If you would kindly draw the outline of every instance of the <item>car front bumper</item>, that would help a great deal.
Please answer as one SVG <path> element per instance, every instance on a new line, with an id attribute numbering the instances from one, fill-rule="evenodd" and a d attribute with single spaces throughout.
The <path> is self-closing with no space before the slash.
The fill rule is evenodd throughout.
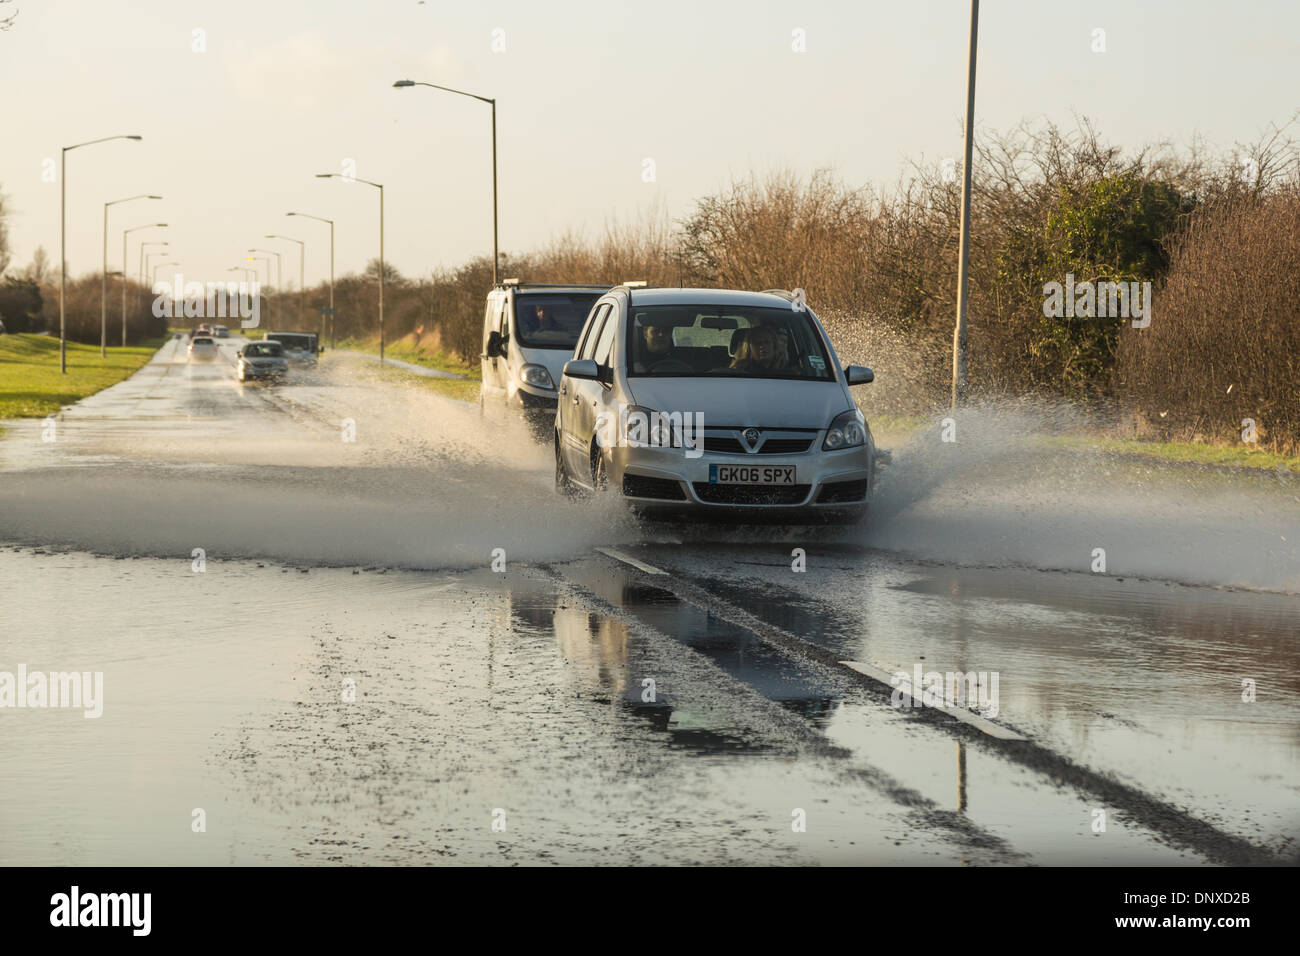
<path id="1" fill-rule="evenodd" d="M 795 454 L 721 454 L 707 451 L 697 458 L 689 458 L 683 449 L 618 446 L 608 452 L 610 483 L 638 512 L 743 518 L 763 517 L 788 520 L 855 519 L 866 513 L 873 490 L 873 443 L 836 451 L 820 451 L 823 434 L 819 433 L 812 447 L 817 450 Z M 792 485 L 756 485 L 720 484 L 710 481 L 711 465 L 794 465 L 796 482 Z"/>

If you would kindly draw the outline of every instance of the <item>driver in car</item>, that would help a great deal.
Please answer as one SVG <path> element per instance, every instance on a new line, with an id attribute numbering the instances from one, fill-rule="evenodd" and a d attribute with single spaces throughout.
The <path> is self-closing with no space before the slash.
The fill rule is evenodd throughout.
<path id="1" fill-rule="evenodd" d="M 642 342 L 641 356 L 636 364 L 638 372 L 694 371 L 694 366 L 686 360 L 685 351 L 675 346 L 673 342 L 673 323 L 651 321 L 641 328 Z"/>

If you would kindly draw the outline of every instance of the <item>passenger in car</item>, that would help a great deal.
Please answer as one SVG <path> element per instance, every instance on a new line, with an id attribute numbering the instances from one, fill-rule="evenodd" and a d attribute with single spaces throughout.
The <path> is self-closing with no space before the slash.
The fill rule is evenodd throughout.
<path id="1" fill-rule="evenodd" d="M 777 372 L 788 371 L 788 361 L 785 355 L 783 344 L 775 330 L 768 326 L 757 326 L 752 328 L 739 330 L 734 334 L 741 339 L 729 368 L 734 371 L 755 372 Z"/>

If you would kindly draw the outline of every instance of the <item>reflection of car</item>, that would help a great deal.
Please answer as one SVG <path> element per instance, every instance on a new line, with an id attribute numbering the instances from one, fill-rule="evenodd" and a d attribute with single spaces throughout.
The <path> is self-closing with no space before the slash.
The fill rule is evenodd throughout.
<path id="1" fill-rule="evenodd" d="M 297 367 L 312 367 L 316 365 L 318 353 L 325 350 L 318 347 L 318 338 L 316 333 L 302 332 L 267 332 L 263 339 L 267 341 L 278 342 L 283 348 L 284 356 L 290 365 Z"/>
<path id="2" fill-rule="evenodd" d="M 609 286 L 537 285 L 510 279 L 499 284 L 488 293 L 483 330 L 481 395 L 485 402 L 506 403 L 513 407 L 542 412 L 549 419 L 556 407 L 557 386 L 564 363 L 570 356 L 592 305 Z"/>
<path id="3" fill-rule="evenodd" d="M 191 361 L 199 360 L 206 361 L 211 361 L 218 357 L 219 351 L 215 342 L 211 337 L 204 335 L 197 335 L 191 339 L 188 349 L 188 356 Z"/>
<path id="4" fill-rule="evenodd" d="M 227 338 L 231 336 L 228 328 L 222 325 L 216 325 L 213 329 L 216 338 Z"/>
<path id="5" fill-rule="evenodd" d="M 240 383 L 253 379 L 279 379 L 284 377 L 288 370 L 288 363 L 280 343 L 272 341 L 255 341 L 247 343 L 237 354 L 238 362 L 237 375 Z"/>
<path id="6" fill-rule="evenodd" d="M 615 488 L 638 510 L 769 516 L 790 519 L 826 517 L 856 519 L 864 515 L 873 486 L 874 440 L 848 388 L 874 380 L 870 369 L 854 366 L 843 370 L 817 317 L 790 294 L 688 289 L 636 289 L 622 287 L 601 296 L 586 323 L 573 358 L 564 367 L 555 429 L 556 485 L 561 490 Z"/>

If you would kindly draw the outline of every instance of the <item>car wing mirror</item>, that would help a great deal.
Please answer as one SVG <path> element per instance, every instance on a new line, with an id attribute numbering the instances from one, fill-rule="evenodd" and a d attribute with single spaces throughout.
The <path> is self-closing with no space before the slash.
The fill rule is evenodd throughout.
<path id="1" fill-rule="evenodd" d="M 848 386 L 867 384 L 874 381 L 874 373 L 871 368 L 860 366 L 850 366 L 844 370 Z"/>
<path id="2" fill-rule="evenodd" d="M 572 359 L 565 363 L 563 374 L 569 378 L 598 381 L 600 374 L 600 368 L 593 359 Z"/>

